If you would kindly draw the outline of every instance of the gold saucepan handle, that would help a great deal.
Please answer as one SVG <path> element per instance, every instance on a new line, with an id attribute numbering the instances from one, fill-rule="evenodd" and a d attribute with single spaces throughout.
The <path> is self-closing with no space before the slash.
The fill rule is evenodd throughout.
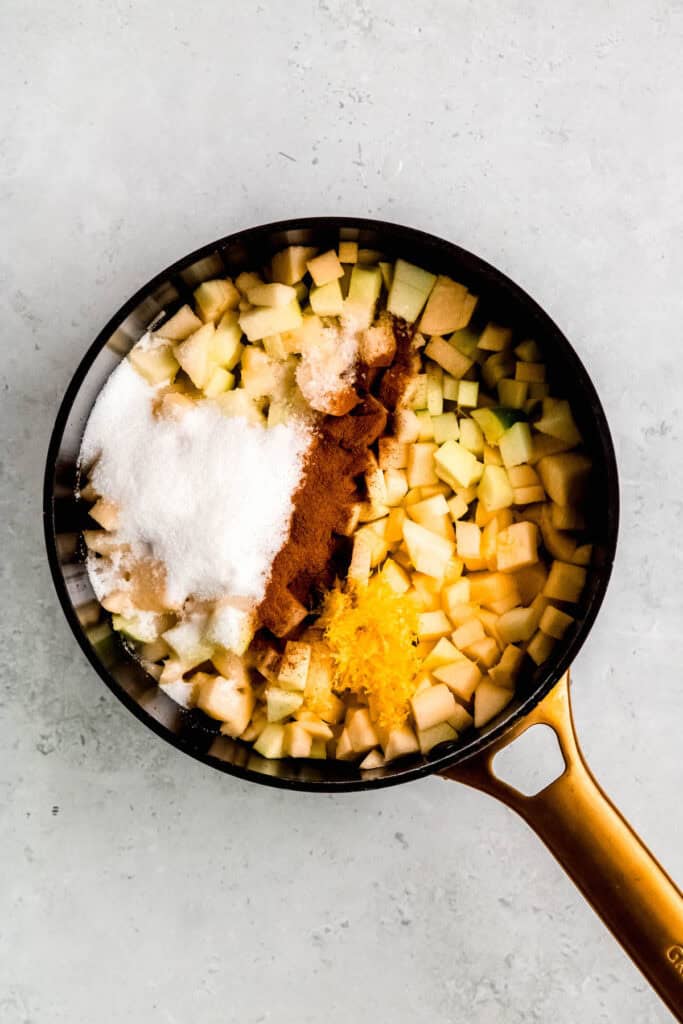
<path id="1" fill-rule="evenodd" d="M 464 783 L 492 795 L 516 811 L 542 839 L 678 1020 L 683 1022 L 683 895 L 604 793 L 585 762 L 576 737 L 569 697 L 569 672 L 537 706 L 507 734 L 484 751 L 443 772 L 443 776 Z M 550 726 L 557 736 L 566 766 L 560 777 L 532 797 L 525 796 L 494 775 L 492 763 L 495 755 L 531 726 L 540 724 Z"/>

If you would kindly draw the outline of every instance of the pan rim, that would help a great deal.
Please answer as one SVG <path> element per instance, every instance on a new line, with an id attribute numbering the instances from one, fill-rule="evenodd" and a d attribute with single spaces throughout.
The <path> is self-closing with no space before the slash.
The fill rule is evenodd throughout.
<path id="1" fill-rule="evenodd" d="M 389 787 L 438 773 L 463 762 L 491 746 L 531 712 L 563 676 L 585 643 L 604 599 L 609 583 L 616 551 L 619 523 L 619 491 L 617 462 L 607 418 L 590 374 L 564 333 L 546 311 L 523 288 L 496 267 L 456 243 L 412 227 L 378 219 L 357 217 L 311 216 L 281 220 L 236 231 L 201 246 L 160 271 L 130 297 L 107 322 L 83 354 L 61 400 L 48 445 L 43 481 L 43 527 L 49 568 L 62 610 L 81 650 L 102 681 L 140 722 L 180 751 L 220 771 L 251 782 L 280 789 L 320 793 L 352 792 Z M 68 418 L 78 392 L 94 360 L 114 332 L 147 296 L 172 276 L 246 236 L 253 240 L 285 231 L 355 228 L 383 233 L 466 259 L 478 272 L 492 279 L 525 309 L 542 320 L 584 378 L 602 440 L 610 514 L 600 584 L 593 594 L 576 635 L 526 698 L 484 736 L 477 734 L 454 750 L 415 765 L 396 766 L 389 775 L 351 779 L 329 778 L 316 782 L 274 776 L 227 762 L 194 748 L 145 711 L 117 682 L 97 657 L 87 639 L 70 600 L 58 556 L 54 515 L 54 468 Z"/>

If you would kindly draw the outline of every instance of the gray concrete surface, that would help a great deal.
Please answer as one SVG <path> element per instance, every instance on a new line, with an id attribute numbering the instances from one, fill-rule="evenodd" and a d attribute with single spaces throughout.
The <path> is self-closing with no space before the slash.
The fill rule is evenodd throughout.
<path id="1" fill-rule="evenodd" d="M 679 0 L 562 0 L 549 6 L 533 0 L 409 3 L 357 0 L 255 4 L 5 0 L 0 11 L 2 398 L 2 644 L 0 704 L 0 1020 L 5 1024 L 145 1024 L 380 1021 L 485 1024 L 612 1022 L 662 1023 L 671 1018 L 536 839 L 510 812 L 483 796 L 434 779 L 370 795 L 324 798 L 285 795 L 233 781 L 188 760 L 143 730 L 96 680 L 71 638 L 51 588 L 40 531 L 40 481 L 48 436 L 64 388 L 85 346 L 119 304 L 156 271 L 188 250 L 240 226 L 302 213 L 380 215 L 455 239 L 503 268 L 539 299 L 565 329 L 596 379 L 618 444 L 623 490 L 622 540 L 611 590 L 589 643 L 575 666 L 575 706 L 582 741 L 597 776 L 678 881 L 682 881 L 681 736 L 683 723 L 682 366 L 683 278 L 681 84 L 683 8 Z"/>

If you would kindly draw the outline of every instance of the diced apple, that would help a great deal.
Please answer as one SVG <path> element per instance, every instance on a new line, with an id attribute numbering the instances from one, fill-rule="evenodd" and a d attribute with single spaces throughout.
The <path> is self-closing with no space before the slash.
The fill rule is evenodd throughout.
<path id="1" fill-rule="evenodd" d="M 265 283 L 262 278 L 258 273 L 251 271 L 244 271 L 239 274 L 235 280 L 235 284 L 242 297 L 239 306 L 239 310 L 246 310 L 251 304 L 247 297 L 248 291 Z"/>
<path id="2" fill-rule="evenodd" d="M 435 363 L 429 362 L 426 367 L 427 395 L 427 411 L 432 418 L 438 417 L 443 411 L 443 370 Z"/>
<path id="3" fill-rule="evenodd" d="M 505 469 L 501 466 L 485 465 L 477 493 L 480 500 L 488 511 L 496 511 L 508 507 L 513 503 L 514 497 L 513 489 L 510 483 Z"/>
<path id="4" fill-rule="evenodd" d="M 438 452 L 438 447 L 435 443 L 427 442 L 417 442 L 409 446 L 407 456 L 407 465 L 406 469 L 408 485 L 411 488 L 438 483 L 438 478 L 435 468 L 435 458 Z"/>
<path id="5" fill-rule="evenodd" d="M 424 355 L 435 362 L 449 375 L 458 380 L 464 376 L 473 364 L 471 360 L 464 356 L 455 348 L 441 337 L 433 336 L 424 350 Z"/>
<path id="6" fill-rule="evenodd" d="M 359 250 L 358 242 L 354 240 L 340 240 L 338 248 L 339 255 L 339 259 L 342 263 L 353 264 L 357 263 Z"/>
<path id="7" fill-rule="evenodd" d="M 451 663 L 459 659 L 460 653 L 450 640 L 442 636 L 423 661 L 422 666 L 423 669 L 429 671 Z"/>
<path id="8" fill-rule="evenodd" d="M 414 719 L 418 730 L 423 731 L 441 723 L 445 721 L 455 712 L 455 701 L 452 693 L 445 684 L 441 683 L 427 689 L 416 695 L 411 700 L 411 707 Z"/>
<path id="9" fill-rule="evenodd" d="M 276 759 L 281 758 L 284 754 L 285 734 L 285 728 L 281 725 L 272 721 L 265 727 L 256 740 L 254 744 L 254 750 L 263 757 L 269 759 Z"/>
<path id="10" fill-rule="evenodd" d="M 516 679 L 521 669 L 524 657 L 524 652 L 513 644 L 508 644 L 505 648 L 498 664 L 489 669 L 489 676 L 491 681 L 496 685 L 510 689 L 514 689 Z"/>
<path id="11" fill-rule="evenodd" d="M 371 569 L 373 547 L 373 543 L 366 535 L 360 534 L 356 534 L 354 538 L 351 558 L 347 575 L 348 579 L 353 581 L 358 584 L 365 585 L 368 581 Z"/>
<path id="12" fill-rule="evenodd" d="M 378 750 L 373 750 L 368 753 L 359 766 L 362 771 L 375 770 L 384 766 L 386 762 L 385 759 Z"/>
<path id="13" fill-rule="evenodd" d="M 454 631 L 451 637 L 453 643 L 459 650 L 467 652 L 472 645 L 485 638 L 485 633 L 484 628 L 481 622 L 478 618 L 472 618 Z"/>
<path id="14" fill-rule="evenodd" d="M 354 708 L 347 713 L 345 724 L 345 729 L 354 753 L 363 754 L 379 745 L 380 740 L 367 708 Z"/>
<path id="15" fill-rule="evenodd" d="M 236 599 L 227 598 L 216 603 L 209 618 L 205 633 L 206 643 L 226 649 L 238 655 L 244 654 L 252 641 L 257 625 L 257 618 L 255 610 L 249 602 L 241 602 Z"/>
<path id="16" fill-rule="evenodd" d="M 448 635 L 452 631 L 452 626 L 444 611 L 440 610 L 424 612 L 418 615 L 418 635 L 422 640 L 427 639 L 434 639 Z"/>
<path id="17" fill-rule="evenodd" d="M 498 394 L 501 405 L 509 408 L 520 409 L 524 408 L 528 393 L 528 383 L 507 378 L 500 378 L 497 383 Z"/>
<path id="18" fill-rule="evenodd" d="M 239 320 L 240 327 L 250 341 L 256 341 L 270 335 L 291 331 L 301 326 L 302 322 L 302 313 L 298 302 L 296 299 L 287 306 L 278 308 L 264 307 L 257 307 L 241 313 Z"/>
<path id="19" fill-rule="evenodd" d="M 485 637 L 469 646 L 467 650 L 468 657 L 475 661 L 482 668 L 488 670 L 498 662 L 500 657 L 500 648 L 495 638 L 486 635 Z"/>
<path id="20" fill-rule="evenodd" d="M 483 455 L 485 447 L 483 434 L 481 429 L 474 419 L 465 418 L 460 420 L 459 426 L 460 434 L 460 445 L 475 455 Z"/>
<path id="21" fill-rule="evenodd" d="M 164 324 L 155 329 L 155 334 L 159 337 L 173 341 L 182 341 L 198 330 L 202 326 L 202 322 L 189 305 L 185 304 Z"/>
<path id="22" fill-rule="evenodd" d="M 258 400 L 243 388 L 238 388 L 218 395 L 215 400 L 225 416 L 239 416 L 254 424 L 263 424 L 264 418 Z"/>
<path id="23" fill-rule="evenodd" d="M 418 731 L 418 740 L 422 754 L 428 754 L 433 748 L 442 743 L 451 742 L 457 739 L 457 732 L 448 722 L 444 722 L 425 730 Z"/>
<path id="24" fill-rule="evenodd" d="M 460 380 L 458 384 L 457 402 L 461 407 L 474 408 L 477 406 L 479 399 L 479 385 L 478 381 Z"/>
<path id="25" fill-rule="evenodd" d="M 519 523 L 515 523 L 499 532 L 497 539 L 497 563 L 499 571 L 512 572 L 530 565 L 538 561 L 538 529 L 534 523 L 524 521 Z"/>
<path id="26" fill-rule="evenodd" d="M 512 329 L 500 326 L 490 322 L 487 325 L 481 335 L 478 344 L 478 348 L 484 351 L 493 352 L 499 352 L 503 351 L 509 347 L 512 341 Z"/>
<path id="27" fill-rule="evenodd" d="M 527 383 L 541 383 L 545 381 L 546 373 L 546 368 L 543 363 L 526 361 L 516 362 L 515 373 L 515 380 Z"/>
<path id="28" fill-rule="evenodd" d="M 403 524 L 403 535 L 411 560 L 418 571 L 440 579 L 444 573 L 446 565 L 456 549 L 454 543 L 431 532 L 418 524 L 406 519 Z"/>
<path id="29" fill-rule="evenodd" d="M 303 246 L 290 246 L 273 256 L 271 264 L 271 276 L 274 281 L 290 285 L 294 285 L 303 279 L 306 273 L 308 261 L 312 260 L 316 252 L 315 248 Z"/>
<path id="30" fill-rule="evenodd" d="M 460 734 L 472 727 L 473 723 L 473 716 L 460 704 L 456 703 L 456 708 L 454 713 L 447 722 Z"/>
<path id="31" fill-rule="evenodd" d="M 89 516 L 101 525 L 105 531 L 113 531 L 118 528 L 120 520 L 120 511 L 117 504 L 107 499 L 101 498 L 89 509 Z"/>
<path id="32" fill-rule="evenodd" d="M 561 440 L 573 446 L 581 443 L 582 438 L 575 423 L 569 402 L 562 400 L 554 400 L 544 399 L 542 417 L 533 424 L 538 431 Z M 518 366 L 531 364 L 518 364 Z"/>
<path id="33" fill-rule="evenodd" d="M 135 369 L 148 383 L 155 385 L 173 380 L 179 368 L 179 364 L 173 352 L 173 347 L 169 344 L 158 344 L 151 347 L 144 348 L 138 345 L 131 350 L 128 357 L 131 364 Z"/>
<path id="34" fill-rule="evenodd" d="M 474 307 L 468 300 L 468 287 L 458 283 L 446 276 L 440 275 L 435 282 L 420 322 L 420 331 L 429 335 L 443 335 L 466 327 L 469 322 Z"/>
<path id="35" fill-rule="evenodd" d="M 464 701 L 469 701 L 472 695 L 482 678 L 482 674 L 477 664 L 463 656 L 451 664 L 433 669 L 434 676 L 443 683 L 459 698 Z"/>
<path id="36" fill-rule="evenodd" d="M 265 690 L 268 722 L 278 722 L 294 714 L 302 705 L 304 699 L 302 693 L 271 685 Z"/>
<path id="37" fill-rule="evenodd" d="M 411 443 L 419 440 L 419 421 L 416 414 L 413 410 L 405 409 L 399 409 L 394 415 L 394 432 L 397 440 L 402 443 Z"/>
<path id="38" fill-rule="evenodd" d="M 593 548 L 591 544 L 588 544 L 577 547 L 572 560 L 575 565 L 587 566 L 591 565 Z"/>
<path id="39" fill-rule="evenodd" d="M 376 304 L 381 291 L 382 281 L 381 270 L 377 267 L 365 267 L 357 265 L 352 268 L 348 294 L 345 304 L 345 314 L 352 318 L 354 324 L 359 327 L 369 327 L 374 318 Z"/>
<path id="40" fill-rule="evenodd" d="M 573 617 L 548 604 L 541 617 L 539 627 L 546 634 L 555 639 L 561 639 L 574 621 Z"/>
<path id="41" fill-rule="evenodd" d="M 204 393 L 208 398 L 212 398 L 232 389 L 235 384 L 235 376 L 227 370 L 217 365 L 211 372 L 208 380 L 203 389 Z"/>
<path id="42" fill-rule="evenodd" d="M 285 725 L 284 752 L 287 755 L 294 758 L 306 758 L 310 756 L 313 741 L 313 737 L 297 722 L 292 722 Z"/>
<path id="43" fill-rule="evenodd" d="M 344 270 L 334 249 L 331 249 L 326 252 L 309 260 L 307 264 L 308 270 L 313 280 L 313 284 L 318 288 L 328 285 L 332 282 L 336 281 L 344 275 Z"/>
<path id="44" fill-rule="evenodd" d="M 329 725 L 322 720 L 321 718 L 305 708 L 302 708 L 295 712 L 295 717 L 299 725 L 314 739 L 328 740 L 333 738 L 333 732 Z"/>
<path id="45" fill-rule="evenodd" d="M 310 304 L 314 313 L 319 316 L 337 316 L 341 315 L 344 309 L 344 300 L 339 281 L 333 280 L 324 285 L 312 288 L 309 295 Z"/>
<path id="46" fill-rule="evenodd" d="M 248 301 L 255 306 L 279 308 L 290 305 L 297 300 L 297 294 L 294 287 L 277 282 L 263 284 L 259 284 L 247 290 Z"/>
<path id="47" fill-rule="evenodd" d="M 557 600 L 572 603 L 578 603 L 585 584 L 587 575 L 586 570 L 582 567 L 555 560 L 552 565 L 546 582 L 542 592 L 545 597 L 551 600 Z"/>
<path id="48" fill-rule="evenodd" d="M 194 298 L 198 313 L 204 323 L 213 323 L 218 320 L 227 309 L 236 308 L 239 302 L 240 294 L 230 279 L 216 279 L 203 282 L 194 290 Z"/>
<path id="49" fill-rule="evenodd" d="M 213 358 L 213 341 L 215 330 L 214 324 L 210 322 L 205 324 L 193 334 L 175 347 L 175 356 L 183 370 L 187 373 L 195 387 L 202 389 L 207 383 L 214 365 Z"/>
<path id="50" fill-rule="evenodd" d="M 510 689 L 499 687 L 484 678 L 477 688 L 474 694 L 474 724 L 476 728 L 481 728 L 499 714 L 511 701 L 513 695 Z"/>
<path id="51" fill-rule="evenodd" d="M 213 645 L 205 639 L 206 616 L 198 615 L 183 620 L 163 633 L 163 638 L 175 653 L 179 660 L 186 664 L 189 668 L 211 658 L 213 650 Z"/>
<path id="52" fill-rule="evenodd" d="M 410 588 L 410 579 L 407 572 L 392 559 L 388 558 L 382 567 L 381 574 L 394 592 L 398 594 L 405 594 Z"/>
<path id="53" fill-rule="evenodd" d="M 551 499 L 560 506 L 576 505 L 580 503 L 586 495 L 592 464 L 588 457 L 580 453 L 568 452 L 548 455 L 539 460 L 537 467 L 543 486 Z"/>
<path id="54" fill-rule="evenodd" d="M 503 433 L 498 442 L 502 459 L 505 466 L 510 467 L 518 466 L 527 462 L 532 455 L 532 442 L 530 429 L 528 423 L 520 421 L 515 423 Z"/>
<path id="55" fill-rule="evenodd" d="M 455 525 L 456 531 L 457 554 L 459 558 L 467 560 L 480 557 L 481 543 L 481 530 L 474 523 L 458 520 Z"/>
<path id="56" fill-rule="evenodd" d="M 536 616 L 533 608 L 520 606 L 512 609 L 500 615 L 497 624 L 498 633 L 503 643 L 512 644 L 529 640 L 537 627 Z"/>
<path id="57" fill-rule="evenodd" d="M 287 641 L 280 665 L 278 676 L 278 684 L 284 689 L 304 692 L 311 661 L 312 648 L 310 644 L 299 641 Z"/>
<path id="58" fill-rule="evenodd" d="M 390 313 L 411 323 L 416 320 L 427 300 L 436 280 L 436 276 L 399 258 L 395 264 L 392 282 L 387 301 L 387 308 Z"/>
<path id="59" fill-rule="evenodd" d="M 532 638 L 527 647 L 526 653 L 534 662 L 538 666 L 547 660 L 551 654 L 556 641 L 553 637 L 543 632 L 539 629 Z"/>
<path id="60" fill-rule="evenodd" d="M 239 736 L 247 728 L 254 706 L 254 695 L 247 681 L 240 682 L 239 678 L 226 679 L 221 676 L 207 676 L 198 687 L 196 695 L 196 705 L 212 718 L 222 721 L 228 728 L 228 734 L 234 737 Z"/>
<path id="61" fill-rule="evenodd" d="M 382 746 L 386 760 L 390 761 L 419 751 L 419 744 L 414 732 L 407 724 L 399 727 L 389 730 L 386 736 L 382 737 Z"/>
<path id="62" fill-rule="evenodd" d="M 390 366 L 393 360 L 397 349 L 395 334 L 388 318 L 382 318 L 380 322 L 369 327 L 362 332 L 359 344 L 359 357 L 362 363 L 371 368 Z"/>
<path id="63" fill-rule="evenodd" d="M 219 321 L 212 339 L 211 356 L 215 363 L 228 370 L 233 370 L 239 361 L 243 350 L 241 342 L 242 332 L 238 322 L 238 315 L 236 311 L 228 310 Z"/>
<path id="64" fill-rule="evenodd" d="M 434 464 L 436 475 L 454 488 L 467 488 L 479 481 L 483 472 L 484 466 L 477 460 L 475 456 L 456 441 L 451 440 L 444 443 L 434 454 Z"/>

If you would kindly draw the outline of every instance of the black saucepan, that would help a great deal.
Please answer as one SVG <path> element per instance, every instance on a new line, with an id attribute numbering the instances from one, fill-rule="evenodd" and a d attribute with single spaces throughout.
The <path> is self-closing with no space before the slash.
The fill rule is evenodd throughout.
<path id="1" fill-rule="evenodd" d="M 608 585 L 617 540 L 619 497 L 614 449 L 602 406 L 587 371 L 563 333 L 533 299 L 498 270 L 458 246 L 413 229 L 379 221 L 350 218 L 305 218 L 256 227 L 227 236 L 192 253 L 153 278 L 116 313 L 83 356 L 62 402 L 49 446 L 44 487 L 44 523 L 49 561 L 58 596 L 77 641 L 102 680 L 142 722 L 168 742 L 217 769 L 251 781 L 291 789 L 329 792 L 367 789 L 396 784 L 437 772 L 490 792 L 522 814 L 560 860 L 673 1011 L 683 1005 L 683 898 L 596 785 L 580 754 L 572 727 L 568 693 L 568 669 L 587 637 Z M 551 380 L 570 401 L 594 465 L 589 513 L 595 553 L 575 624 L 547 664 L 523 677 L 514 701 L 492 723 L 424 756 L 414 756 L 368 773 L 349 762 L 264 760 L 243 743 L 218 735 L 217 726 L 200 712 L 182 710 L 167 697 L 121 644 L 96 601 L 84 565 L 80 534 L 87 523 L 87 509 L 76 496 L 78 450 L 87 417 L 105 380 L 145 330 L 184 302 L 201 280 L 264 266 L 275 252 L 293 243 L 333 248 L 341 235 L 386 254 L 389 259 L 401 256 L 432 271 L 452 276 L 480 297 L 480 313 L 537 340 L 544 350 Z M 492 768 L 493 755 L 531 725 L 543 722 L 556 730 L 566 763 L 564 774 L 539 794 L 526 798 L 497 779 Z"/>

